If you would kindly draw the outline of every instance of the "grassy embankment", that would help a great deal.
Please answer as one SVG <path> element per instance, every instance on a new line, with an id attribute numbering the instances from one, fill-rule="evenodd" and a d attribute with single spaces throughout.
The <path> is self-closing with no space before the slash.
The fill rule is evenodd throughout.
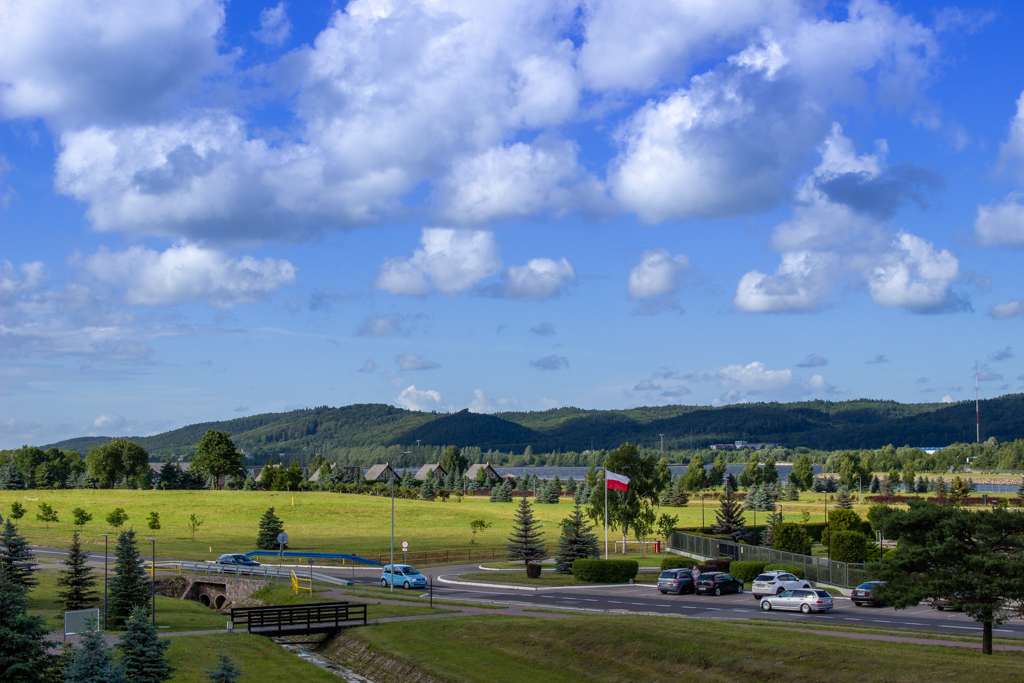
<path id="1" fill-rule="evenodd" d="M 502 682 L 517 683 L 524 680 L 560 682 L 594 681 L 738 681 L 834 682 L 837 677 L 867 683 L 890 681 L 910 683 L 950 680 L 1020 681 L 1024 654 L 1007 652 L 985 657 L 975 649 L 866 641 L 741 626 L 735 623 L 687 619 L 632 617 L 579 616 L 553 620 L 522 617 L 482 616 L 432 622 L 430 630 L 413 623 L 391 623 L 342 635 L 369 645 L 374 653 L 383 653 L 444 680 Z M 391 682 L 384 671 L 372 677 L 380 683 Z"/>

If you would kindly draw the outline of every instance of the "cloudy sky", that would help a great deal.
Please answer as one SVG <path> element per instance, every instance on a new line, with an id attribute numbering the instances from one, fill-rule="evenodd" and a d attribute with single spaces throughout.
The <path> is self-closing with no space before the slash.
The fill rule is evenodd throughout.
<path id="1" fill-rule="evenodd" d="M 146 2 L 0 1 L 0 332 L 0 447 L 85 435 L 148 434 L 196 422 L 309 406 L 381 402 L 418 410 L 525 410 L 871 397 L 913 402 L 972 399 L 976 359 L 983 397 L 1024 390 L 1024 6 L 1014 0 L 959 3 L 765 0 L 313 2 L 275 4 L 189 0 Z"/>

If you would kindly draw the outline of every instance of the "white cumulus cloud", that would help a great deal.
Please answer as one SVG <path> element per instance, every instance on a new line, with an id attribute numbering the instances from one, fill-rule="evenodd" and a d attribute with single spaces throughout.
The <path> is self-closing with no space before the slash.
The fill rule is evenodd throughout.
<path id="1" fill-rule="evenodd" d="M 992 318 L 999 319 L 1004 319 L 1012 317 L 1024 316 L 1024 299 L 995 304 L 990 310 L 989 314 Z"/>
<path id="2" fill-rule="evenodd" d="M 951 290 L 951 285 L 959 277 L 959 261 L 949 250 L 937 250 L 932 244 L 917 236 L 901 233 L 894 242 L 892 250 L 886 256 L 881 264 L 875 267 L 868 284 L 872 299 L 879 305 L 889 307 L 903 307 L 916 312 L 941 311 L 960 304 Z"/>
<path id="3" fill-rule="evenodd" d="M 673 294 L 681 287 L 680 276 L 690 265 L 689 258 L 683 254 L 671 256 L 665 248 L 657 248 L 643 252 L 640 263 L 630 270 L 628 282 L 628 292 L 630 297 L 634 299 L 641 299 Z"/>
<path id="4" fill-rule="evenodd" d="M 412 353 L 404 353 L 397 356 L 395 360 L 400 369 L 404 371 L 415 371 L 441 368 L 440 364 L 430 360 L 421 355 Z"/>
<path id="5" fill-rule="evenodd" d="M 729 365 L 718 370 L 715 374 L 721 387 L 727 391 L 717 401 L 721 403 L 733 403 L 752 399 L 758 401 L 783 400 L 793 400 L 810 395 L 822 396 L 834 393 L 835 387 L 826 382 L 822 375 L 816 374 L 808 381 L 796 375 L 790 370 L 769 370 L 762 362 L 753 362 L 746 365 Z"/>
<path id="6" fill-rule="evenodd" d="M 121 429 L 126 423 L 125 418 L 116 413 L 106 413 L 96 418 L 93 422 L 93 426 L 99 429 L 115 431 Z"/>
<path id="7" fill-rule="evenodd" d="M 425 295 L 436 289 L 446 294 L 453 295 L 472 288 L 481 281 L 499 272 L 502 266 L 498 245 L 492 232 L 483 230 L 460 230 L 448 228 L 423 228 L 421 235 L 422 248 L 416 250 L 411 258 L 398 257 L 386 260 L 374 284 L 376 288 L 387 291 L 392 294 Z"/>
<path id="8" fill-rule="evenodd" d="M 260 12 L 260 29 L 253 33 L 257 40 L 268 45 L 281 45 L 288 39 L 292 26 L 287 14 L 287 5 L 281 1 L 278 5 L 266 8 Z"/>
<path id="9" fill-rule="evenodd" d="M 975 232 L 983 246 L 993 246 L 1024 247 L 1024 206 L 1021 202 L 1024 194 L 1016 192 L 1008 195 L 1004 201 L 991 204 L 978 206 L 978 214 L 974 224 Z"/>
<path id="10" fill-rule="evenodd" d="M 432 411 L 447 412 L 451 409 L 444 404 L 440 393 L 434 390 L 418 390 L 415 385 L 410 385 L 400 393 L 394 402 L 399 406 L 414 411 L 427 412 Z"/>
<path id="11" fill-rule="evenodd" d="M 474 390 L 474 399 L 469 404 L 468 409 L 470 412 L 483 414 L 518 410 L 520 406 L 519 402 L 513 398 L 493 398 L 488 396 L 480 389 Z"/>
<path id="12" fill-rule="evenodd" d="M 546 258 L 531 259 L 525 266 L 510 266 L 504 274 L 502 285 L 495 290 L 504 298 L 515 299 L 545 300 L 558 295 L 576 280 L 576 272 L 564 257 L 557 261 Z"/>

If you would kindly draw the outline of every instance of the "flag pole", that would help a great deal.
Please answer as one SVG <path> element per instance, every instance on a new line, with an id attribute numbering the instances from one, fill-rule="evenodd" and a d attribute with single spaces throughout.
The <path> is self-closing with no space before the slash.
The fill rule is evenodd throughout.
<path id="1" fill-rule="evenodd" d="M 604 507 L 605 517 L 605 559 L 609 560 L 608 545 L 608 498 L 607 475 L 607 469 L 605 469 L 604 485 L 605 491 L 605 503 Z"/>

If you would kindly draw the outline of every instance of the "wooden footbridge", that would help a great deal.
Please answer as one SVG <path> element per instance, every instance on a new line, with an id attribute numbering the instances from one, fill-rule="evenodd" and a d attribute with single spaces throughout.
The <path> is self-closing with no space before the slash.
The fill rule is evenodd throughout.
<path id="1" fill-rule="evenodd" d="M 367 604 L 339 601 L 283 606 L 232 608 L 230 614 L 234 627 L 245 625 L 249 633 L 274 637 L 331 633 L 346 627 L 367 624 Z"/>

